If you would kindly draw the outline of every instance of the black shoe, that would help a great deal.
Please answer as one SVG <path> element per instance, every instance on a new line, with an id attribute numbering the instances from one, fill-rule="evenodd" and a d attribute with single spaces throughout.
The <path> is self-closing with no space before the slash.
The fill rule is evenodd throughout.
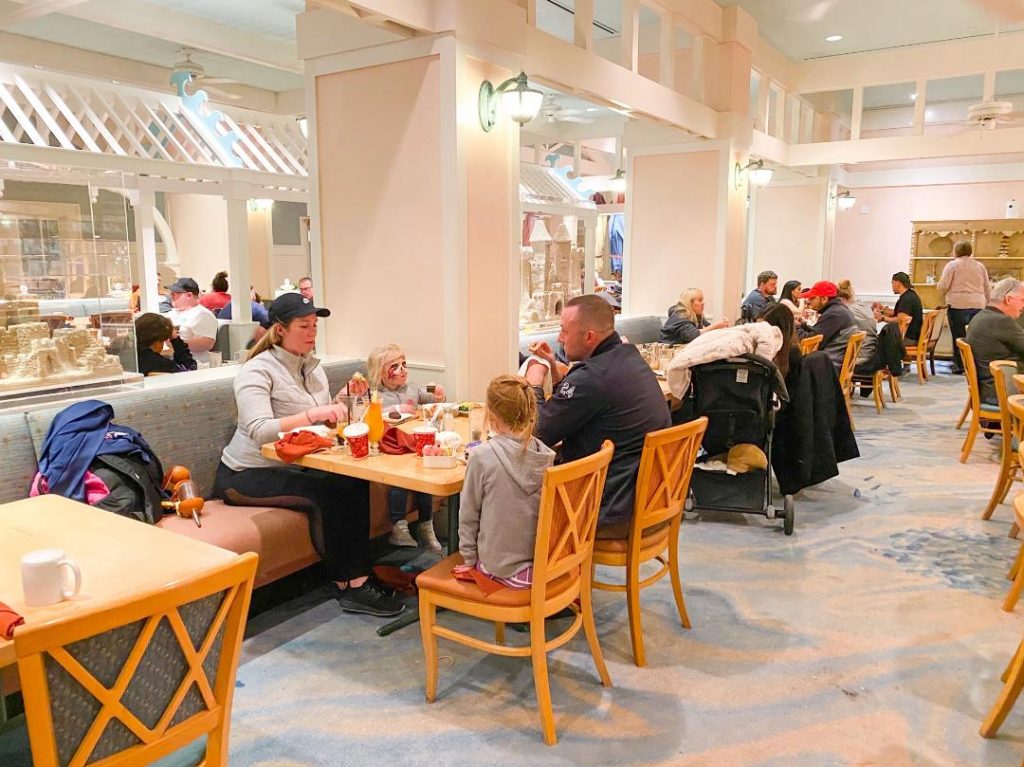
<path id="1" fill-rule="evenodd" d="M 963 375 L 964 373 L 964 369 L 962 368 L 952 368 L 950 371 L 951 374 L 956 375 Z"/>
<path id="2" fill-rule="evenodd" d="M 366 614 L 382 617 L 390 617 L 400 614 L 405 608 L 405 604 L 402 598 L 393 590 L 370 576 L 361 586 L 338 589 L 337 600 L 344 612 Z"/>

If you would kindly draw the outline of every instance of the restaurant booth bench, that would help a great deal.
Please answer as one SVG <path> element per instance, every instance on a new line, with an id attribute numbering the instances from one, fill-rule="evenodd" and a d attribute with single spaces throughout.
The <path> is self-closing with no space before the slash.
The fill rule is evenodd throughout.
<path id="1" fill-rule="evenodd" d="M 203 380 L 202 373 L 181 373 L 174 376 L 197 377 L 191 384 L 113 393 L 98 392 L 85 396 L 109 402 L 115 410 L 115 422 L 139 430 L 167 468 L 176 463 L 188 467 L 205 497 L 210 495 L 222 448 L 230 441 L 236 427 L 237 413 L 233 390 L 233 378 Z M 229 507 L 218 501 L 207 501 L 202 514 L 202 528 L 191 519 L 166 514 L 157 526 L 239 553 L 254 552 L 260 556 L 255 583 L 257 587 L 296 572 L 320 560 L 310 540 L 308 517 L 302 512 L 274 507 Z M 51 421 L 71 400 L 55 404 L 0 414 L 0 503 L 26 498 L 37 467 L 37 458 Z M 357 370 L 365 371 L 365 363 L 359 359 L 340 362 L 323 363 L 333 393 Z M 380 533 L 380 520 L 370 527 Z"/>

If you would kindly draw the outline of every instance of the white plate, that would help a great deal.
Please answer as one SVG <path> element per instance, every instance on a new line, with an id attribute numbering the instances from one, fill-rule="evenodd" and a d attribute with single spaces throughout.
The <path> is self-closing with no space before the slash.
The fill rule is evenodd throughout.
<path id="1" fill-rule="evenodd" d="M 321 424 L 314 425 L 299 427 L 290 431 L 292 432 L 305 431 L 309 431 L 314 433 L 323 438 L 329 438 L 335 433 L 326 426 Z M 279 439 L 284 437 L 288 432 L 279 432 Z"/>
<path id="2" fill-rule="evenodd" d="M 389 411 L 385 411 L 383 418 L 385 422 L 392 425 L 396 425 L 415 419 L 416 415 L 413 413 L 401 413 L 400 418 L 394 419 L 387 416 Z"/>

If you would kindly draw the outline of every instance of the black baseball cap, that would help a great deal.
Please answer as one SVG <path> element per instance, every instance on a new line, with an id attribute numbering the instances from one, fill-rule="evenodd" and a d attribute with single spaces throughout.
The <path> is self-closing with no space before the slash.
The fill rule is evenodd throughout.
<path id="1" fill-rule="evenodd" d="M 172 284 L 164 287 L 171 293 L 191 293 L 198 295 L 200 291 L 198 284 L 194 279 L 187 277 L 182 277 Z"/>
<path id="2" fill-rule="evenodd" d="M 316 307 L 311 300 L 299 293 L 290 292 L 277 297 L 271 304 L 268 310 L 270 321 L 284 323 L 296 318 L 315 314 L 319 317 L 328 317 L 331 313 L 329 309 Z"/>

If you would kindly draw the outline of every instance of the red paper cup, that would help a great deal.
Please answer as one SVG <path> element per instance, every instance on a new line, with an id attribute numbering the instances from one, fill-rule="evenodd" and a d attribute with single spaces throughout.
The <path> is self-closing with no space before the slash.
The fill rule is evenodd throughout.
<path id="1" fill-rule="evenodd" d="M 435 427 L 431 426 L 423 426 L 413 429 L 413 435 L 414 437 L 416 456 L 422 456 L 424 446 L 435 443 L 436 431 Z"/>
<path id="2" fill-rule="evenodd" d="M 343 431 L 343 435 L 349 447 L 350 453 L 353 458 L 364 458 L 368 456 L 369 450 L 369 427 L 364 423 L 354 423 L 345 427 Z"/>

